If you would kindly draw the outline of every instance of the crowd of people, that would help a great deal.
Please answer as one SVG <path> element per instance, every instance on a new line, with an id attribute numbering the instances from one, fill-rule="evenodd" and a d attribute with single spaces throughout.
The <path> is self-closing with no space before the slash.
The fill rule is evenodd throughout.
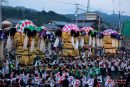
<path id="1" fill-rule="evenodd" d="M 56 54 L 50 55 L 47 54 L 45 59 L 40 59 L 40 58 L 35 60 L 32 66 L 24 66 L 19 63 L 17 59 L 17 61 L 14 59 L 13 61 L 9 55 L 7 56 L 6 60 L 0 62 L 0 87 L 116 87 L 116 83 L 114 80 L 115 76 L 122 76 L 122 78 L 126 76 L 127 72 L 130 71 L 130 59 L 123 55 L 122 56 L 118 55 L 108 56 L 109 55 L 103 56 L 91 57 L 81 58 L 77 58 L 77 59 L 69 57 L 58 57 Z"/>

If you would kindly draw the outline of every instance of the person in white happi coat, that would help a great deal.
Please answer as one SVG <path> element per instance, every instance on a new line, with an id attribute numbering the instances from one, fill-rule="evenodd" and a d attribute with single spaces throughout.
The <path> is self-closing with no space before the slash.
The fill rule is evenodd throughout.
<path id="1" fill-rule="evenodd" d="M 87 79 L 85 75 L 83 75 L 82 82 L 82 87 L 87 87 L 85 86 L 87 83 Z"/>
<path id="2" fill-rule="evenodd" d="M 81 83 L 79 79 L 75 79 L 73 83 L 73 87 L 80 87 L 80 86 Z"/>
<path id="3" fill-rule="evenodd" d="M 115 87 L 115 83 L 112 77 L 111 76 L 111 81 L 109 87 Z"/>
<path id="4" fill-rule="evenodd" d="M 64 79 L 64 77 L 61 72 L 60 74 L 57 78 L 57 83 L 60 84 L 61 84 L 61 83 Z"/>
<path id="5" fill-rule="evenodd" d="M 34 85 L 40 85 L 40 82 L 43 80 L 37 75 L 39 74 L 36 74 L 33 80 Z"/>
<path id="6" fill-rule="evenodd" d="M 23 80 L 26 85 L 27 83 L 29 78 L 29 74 L 26 75 L 25 73 L 23 76 Z"/>
<path id="7" fill-rule="evenodd" d="M 130 71 L 130 63 L 128 66 L 128 71 Z"/>
<path id="8" fill-rule="evenodd" d="M 58 81 L 58 77 L 60 76 L 60 72 L 57 72 L 55 75 L 57 83 Z"/>
<path id="9" fill-rule="evenodd" d="M 45 78 L 49 75 L 46 73 L 46 70 L 43 74 L 42 72 L 42 78 L 45 79 L 47 79 Z"/>
<path id="10" fill-rule="evenodd" d="M 90 77 L 87 82 L 88 86 L 89 87 L 93 87 L 94 85 L 94 80 L 90 74 Z"/>
<path id="11" fill-rule="evenodd" d="M 110 76 L 108 75 L 106 76 L 105 87 L 111 87 L 111 84 L 112 80 Z"/>
<path id="12" fill-rule="evenodd" d="M 73 86 L 74 78 L 74 77 L 70 75 L 69 77 L 68 75 L 69 87 L 71 87 Z"/>

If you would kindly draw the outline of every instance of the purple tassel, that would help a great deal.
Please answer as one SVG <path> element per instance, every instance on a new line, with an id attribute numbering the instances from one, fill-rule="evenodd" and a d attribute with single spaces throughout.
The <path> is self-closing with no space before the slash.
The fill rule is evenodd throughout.
<path id="1" fill-rule="evenodd" d="M 2 40 L 6 40 L 8 38 L 4 35 L 6 34 L 2 31 L 1 33 L 0 31 L 0 39 Z"/>
<path id="2" fill-rule="evenodd" d="M 41 38 L 46 36 L 46 31 L 44 30 L 40 32 L 39 33 L 39 37 L 41 37 Z"/>

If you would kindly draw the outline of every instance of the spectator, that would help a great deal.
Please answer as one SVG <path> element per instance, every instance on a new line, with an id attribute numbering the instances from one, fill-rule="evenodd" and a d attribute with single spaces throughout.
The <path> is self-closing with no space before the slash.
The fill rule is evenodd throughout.
<path id="1" fill-rule="evenodd" d="M 62 82 L 62 87 L 69 87 L 69 85 L 68 76 L 65 76 L 65 78 Z"/>

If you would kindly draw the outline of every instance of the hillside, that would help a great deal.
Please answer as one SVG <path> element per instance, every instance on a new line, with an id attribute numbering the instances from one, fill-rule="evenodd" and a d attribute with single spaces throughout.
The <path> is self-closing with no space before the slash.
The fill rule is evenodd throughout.
<path id="1" fill-rule="evenodd" d="M 23 19 L 27 19 L 32 20 L 35 24 L 39 26 L 40 25 L 47 23 L 51 22 L 49 21 L 55 21 L 53 20 L 57 21 L 61 21 L 72 22 L 72 20 L 76 19 L 75 18 L 74 14 L 70 14 L 66 15 L 58 14 L 52 11 L 47 12 L 43 10 L 44 11 L 39 11 L 32 9 L 27 8 L 18 6 L 17 7 L 3 6 L 2 12 L 3 20 L 6 19 L 20 19 L 18 20 Z M 110 24 L 111 26 L 113 22 L 113 15 L 109 15 L 105 13 L 100 13 L 101 17 L 105 22 Z M 119 19 L 119 15 L 116 14 L 114 15 L 115 19 L 115 26 L 119 25 L 118 24 Z M 127 21 L 125 20 L 130 20 L 130 16 L 122 16 L 122 22 Z M 86 17 L 86 15 L 82 15 L 84 16 L 85 19 Z M 84 14 L 86 13 L 81 13 Z"/>
<path id="2" fill-rule="evenodd" d="M 2 14 L 3 12 L 2 17 L 3 15 L 3 20 L 6 19 L 27 19 L 31 20 L 37 25 L 42 25 L 43 23 L 47 23 L 54 20 L 59 21 L 71 21 L 71 19 L 67 18 L 63 15 L 62 14 L 58 14 L 52 11 L 47 12 L 45 11 L 37 11 L 32 9 L 28 9 L 24 7 L 16 7 L 4 6 L 2 9 Z"/>

